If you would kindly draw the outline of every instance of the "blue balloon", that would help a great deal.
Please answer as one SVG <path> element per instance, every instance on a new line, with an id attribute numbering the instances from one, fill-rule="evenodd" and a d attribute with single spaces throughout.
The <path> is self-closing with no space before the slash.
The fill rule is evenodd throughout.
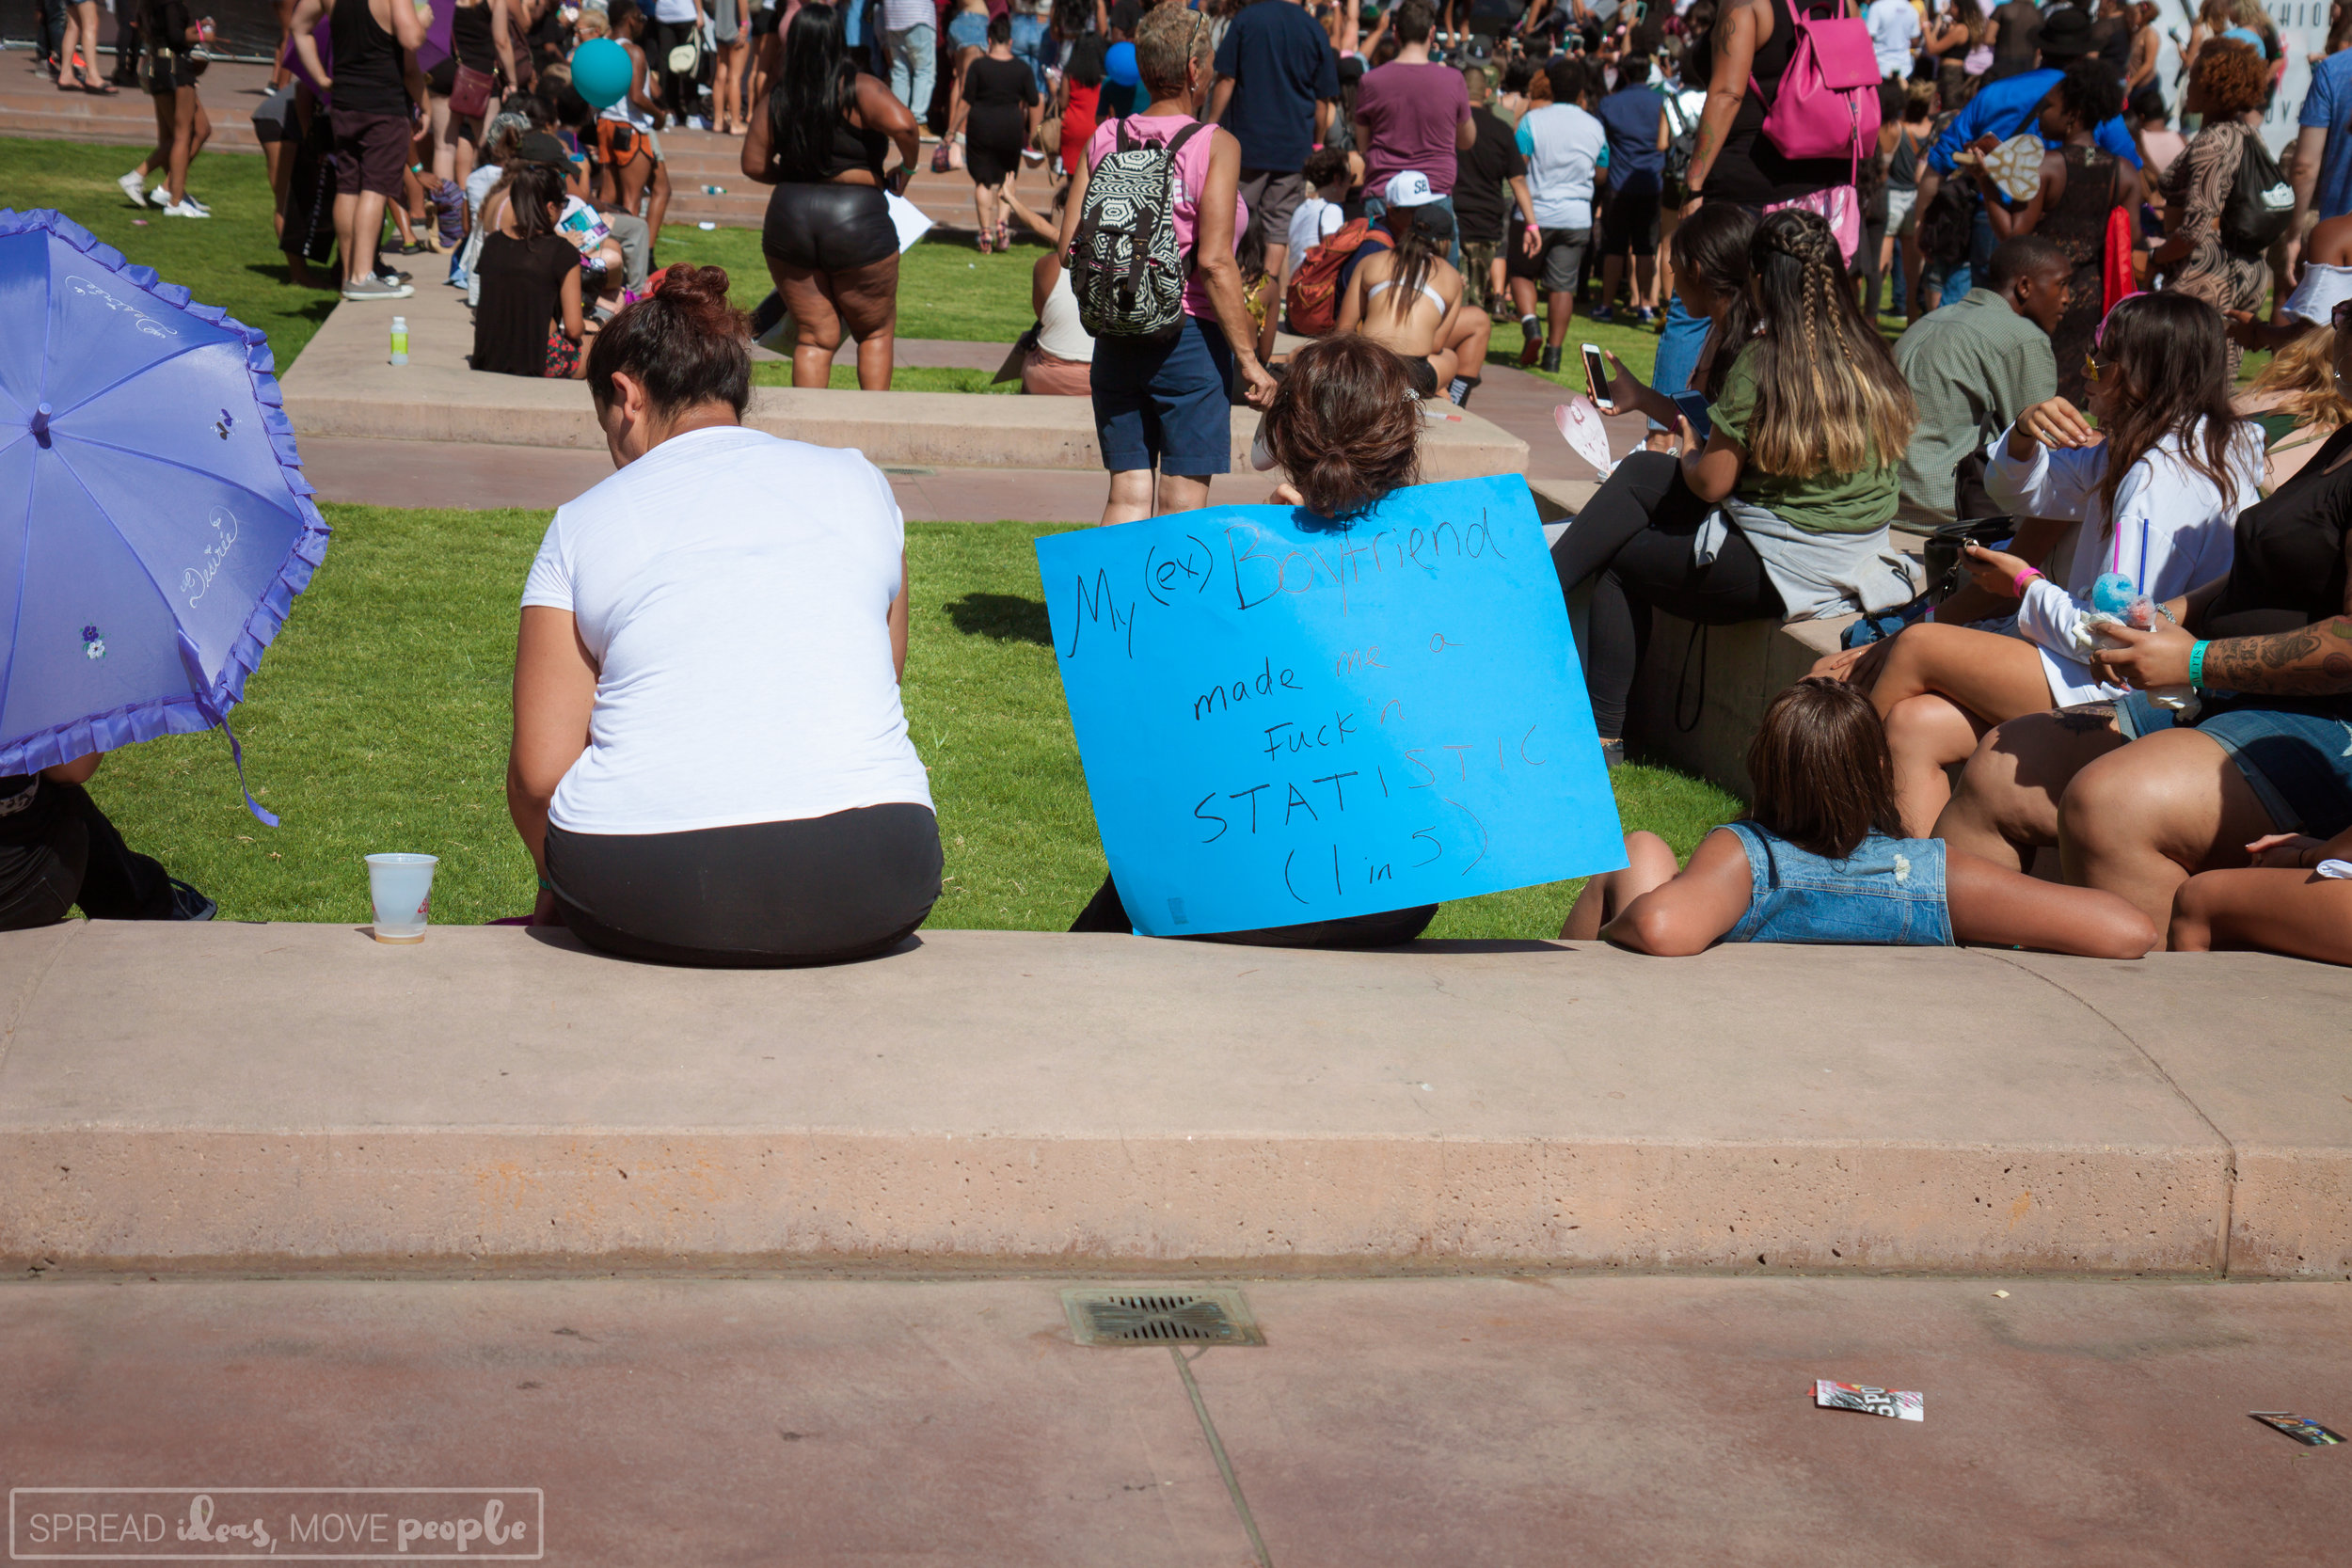
<path id="1" fill-rule="evenodd" d="M 1133 87 L 1140 82 L 1134 43 L 1121 41 L 1111 45 L 1105 53 L 1104 72 L 1107 80 L 1121 87 Z"/>
<path id="2" fill-rule="evenodd" d="M 623 99 L 630 89 L 635 70 L 626 51 L 611 39 L 593 39 L 578 46 L 571 58 L 573 87 L 592 108 L 600 110 Z"/>

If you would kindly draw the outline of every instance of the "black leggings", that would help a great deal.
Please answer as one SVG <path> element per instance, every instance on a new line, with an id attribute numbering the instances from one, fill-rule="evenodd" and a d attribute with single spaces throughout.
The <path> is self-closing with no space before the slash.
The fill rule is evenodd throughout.
<path id="1" fill-rule="evenodd" d="M 898 945 L 924 922 L 940 892 L 943 862 L 935 817 L 927 806 L 894 802 L 818 817 L 660 834 L 621 835 L 574 833 L 549 825 L 545 850 L 548 872 L 564 922 L 589 945 L 608 952 L 666 963 L 708 967 L 784 967 L 841 962 L 877 955 Z"/>
<path id="2" fill-rule="evenodd" d="M 1713 507 L 1688 489 L 1677 459 L 1667 453 L 1642 451 L 1627 458 L 1579 513 L 1550 552 L 1564 595 L 1590 578 L 1597 579 L 1591 604 L 1585 677 L 1598 733 L 1603 739 L 1621 738 L 1631 687 L 1648 641 L 1652 608 L 1699 624 L 1714 626 L 1785 615 L 1783 603 L 1752 545 L 1736 527 L 1730 528 L 1711 565 L 1699 566 L 1693 557 L 1694 534 Z"/>
<path id="3" fill-rule="evenodd" d="M 133 852 L 85 788 L 43 779 L 29 809 L 0 820 L 0 930 L 16 930 L 54 924 L 77 903 L 90 919 L 171 919 L 175 914 L 171 885 L 164 869 L 154 859 Z"/>
<path id="4" fill-rule="evenodd" d="M 1416 940 L 1434 919 L 1438 906 L 1434 904 L 1397 911 L 1276 927 L 1212 934 L 1180 939 L 1233 944 L 1310 949 L 1360 949 L 1400 945 Z M 1113 880 L 1108 878 L 1071 927 L 1073 933 L 1131 934 L 1135 928 Z"/>

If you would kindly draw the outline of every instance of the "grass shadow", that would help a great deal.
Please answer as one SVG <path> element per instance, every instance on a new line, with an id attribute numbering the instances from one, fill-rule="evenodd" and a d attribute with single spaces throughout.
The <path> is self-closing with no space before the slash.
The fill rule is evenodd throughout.
<path id="1" fill-rule="evenodd" d="M 997 641 L 1024 641 L 1051 648 L 1053 639 L 1047 609 L 1041 601 L 1018 595 L 992 593 L 970 593 L 945 605 L 944 610 L 959 632 L 968 636 L 986 637 Z"/>

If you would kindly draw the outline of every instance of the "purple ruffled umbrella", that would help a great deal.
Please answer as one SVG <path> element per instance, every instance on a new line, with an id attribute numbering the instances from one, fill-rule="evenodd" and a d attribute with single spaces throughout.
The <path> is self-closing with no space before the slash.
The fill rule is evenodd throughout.
<path id="1" fill-rule="evenodd" d="M 218 728 L 326 551 L 328 531 L 303 477 L 264 337 L 125 259 L 59 213 L 0 211 L 0 775 L 22 774 L 158 736 Z M 246 805 L 262 822 L 277 823 L 246 792 Z"/>

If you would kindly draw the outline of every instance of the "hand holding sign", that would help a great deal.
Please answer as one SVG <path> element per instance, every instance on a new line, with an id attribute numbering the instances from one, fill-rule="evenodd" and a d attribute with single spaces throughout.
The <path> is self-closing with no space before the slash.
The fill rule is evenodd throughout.
<path id="1" fill-rule="evenodd" d="M 1129 914 L 1147 935 L 1202 935 L 1386 911 L 1623 866 L 1622 836 L 1555 578 L 1525 481 L 1510 476 L 1407 488 L 1343 524 L 1287 507 L 1222 507 L 1040 539 L 1038 552 L 1057 656 L 1106 856 Z"/>

